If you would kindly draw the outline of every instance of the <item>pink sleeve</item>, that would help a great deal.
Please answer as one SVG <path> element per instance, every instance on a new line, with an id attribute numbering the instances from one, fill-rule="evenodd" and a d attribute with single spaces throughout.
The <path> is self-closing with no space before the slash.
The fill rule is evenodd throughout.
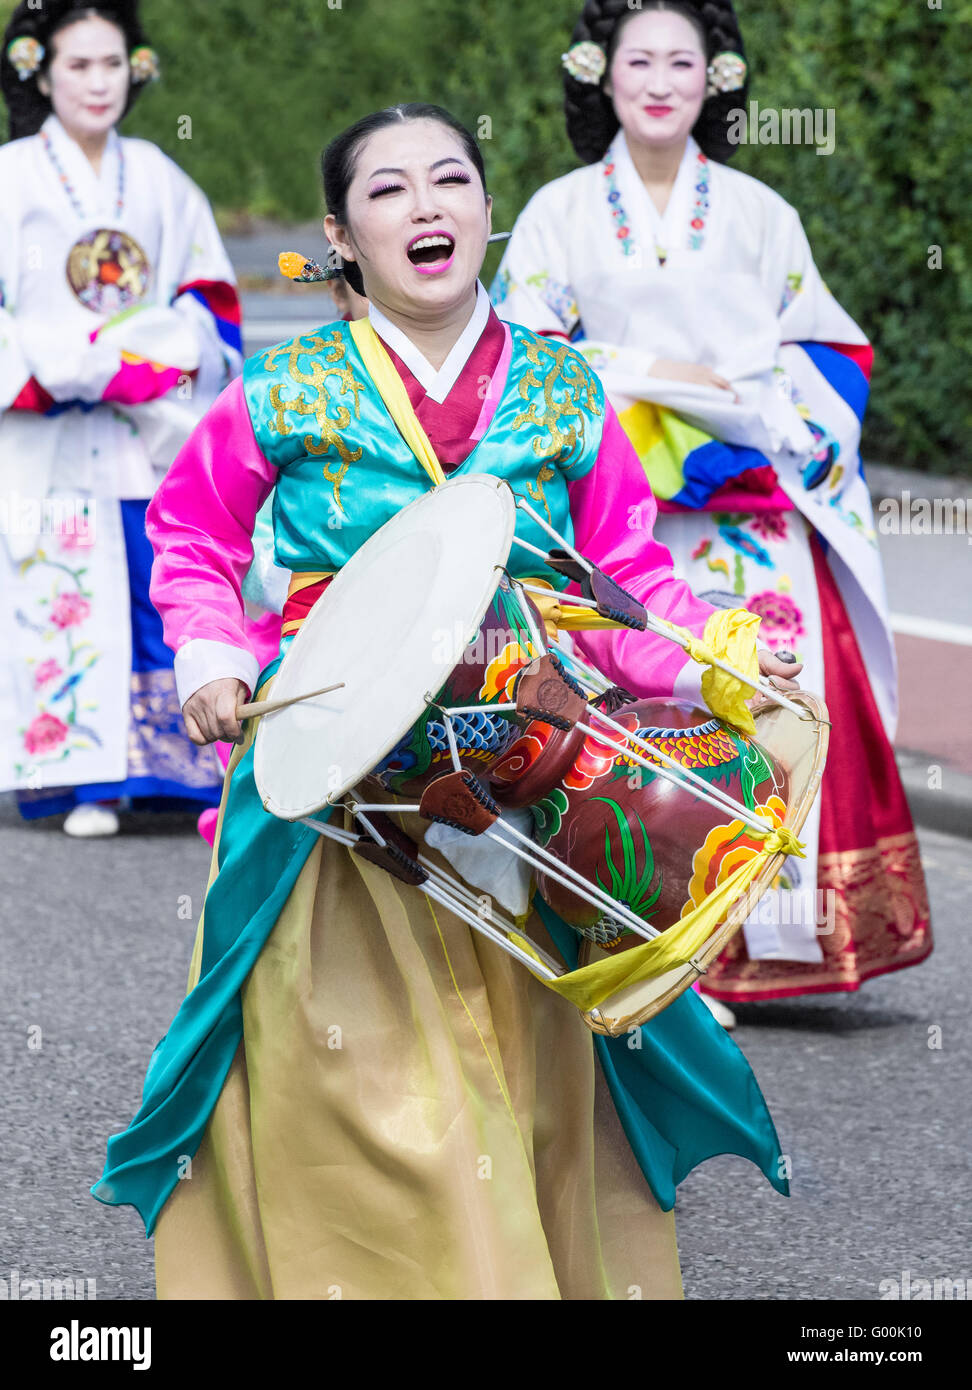
<path id="1" fill-rule="evenodd" d="M 141 358 L 135 359 L 128 354 L 114 377 L 109 381 L 102 394 L 101 401 L 119 404 L 135 405 L 159 398 L 185 381 L 187 377 L 196 378 L 196 371 L 186 373 L 181 368 L 161 366 Z"/>
<path id="2" fill-rule="evenodd" d="M 154 362 L 136 353 L 126 352 L 118 354 L 120 362 L 118 369 L 108 382 L 101 394 L 101 400 L 106 403 L 134 405 L 148 402 L 164 395 L 188 377 L 195 378 L 199 369 L 187 373 L 177 366 L 169 366 Z M 89 338 L 92 344 L 97 342 L 101 329 L 90 331 Z"/>
<path id="3" fill-rule="evenodd" d="M 100 398 L 102 402 L 123 405 L 134 405 L 157 399 L 185 381 L 186 377 L 195 378 L 197 371 L 187 373 L 177 367 L 164 367 L 140 358 L 136 360 L 129 356 L 104 388 Z M 55 402 L 54 398 L 31 376 L 8 408 L 45 414 Z"/>
<path id="4" fill-rule="evenodd" d="M 227 386 L 198 425 L 174 461 L 146 511 L 146 531 L 155 552 L 150 595 L 163 621 L 165 642 L 178 655 L 190 641 L 206 646 L 211 643 L 244 651 L 253 667 L 256 663 L 245 634 L 242 583 L 252 561 L 252 537 L 256 514 L 276 483 L 276 473 L 257 445 L 244 397 L 242 377 Z M 223 674 L 242 674 L 228 668 Z"/>
<path id="5" fill-rule="evenodd" d="M 712 607 L 695 597 L 688 585 L 674 576 L 670 551 L 652 536 L 657 507 L 640 462 L 611 405 L 605 401 L 606 417 L 601 445 L 595 465 L 584 477 L 568 482 L 575 548 L 657 615 L 701 634 Z M 638 696 L 670 694 L 688 658 L 683 649 L 667 639 L 647 633 L 619 629 L 574 633 L 574 642 L 606 676 Z"/>

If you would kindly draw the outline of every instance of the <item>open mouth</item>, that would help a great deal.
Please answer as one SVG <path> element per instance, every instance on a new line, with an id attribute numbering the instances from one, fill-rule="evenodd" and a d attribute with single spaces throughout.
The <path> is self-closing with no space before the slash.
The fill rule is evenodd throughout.
<path id="1" fill-rule="evenodd" d="M 442 268 L 451 260 L 455 246 L 454 240 L 449 234 L 440 232 L 420 236 L 413 240 L 407 248 L 407 255 L 412 264 L 421 268 Z"/>

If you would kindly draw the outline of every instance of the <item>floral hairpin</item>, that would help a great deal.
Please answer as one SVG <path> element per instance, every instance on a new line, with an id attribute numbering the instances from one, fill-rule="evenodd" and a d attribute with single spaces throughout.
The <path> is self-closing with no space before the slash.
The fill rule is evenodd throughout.
<path id="1" fill-rule="evenodd" d="M 323 266 L 298 252 L 281 252 L 278 257 L 278 267 L 283 277 L 302 283 L 319 282 L 339 278 L 343 273 L 343 262 L 336 248 L 331 248 Z"/>
<path id="2" fill-rule="evenodd" d="M 151 47 L 141 46 L 133 50 L 130 55 L 131 76 L 133 83 L 140 84 L 156 80 L 160 77 L 160 66 L 157 53 Z"/>
<path id="3" fill-rule="evenodd" d="M 592 41 L 581 41 L 572 46 L 569 51 L 562 55 L 562 65 L 575 80 L 585 84 L 598 85 L 603 77 L 607 64 L 606 54 L 600 46 Z"/>
<path id="4" fill-rule="evenodd" d="M 11 42 L 7 49 L 8 59 L 22 81 L 28 80 L 39 71 L 45 55 L 45 47 L 34 36 L 22 35 Z M 157 53 L 148 46 L 140 46 L 132 51 L 130 58 L 132 82 L 141 84 L 158 79 L 161 72 Z"/>
<path id="5" fill-rule="evenodd" d="M 714 56 L 707 69 L 708 78 L 707 96 L 741 90 L 746 83 L 747 69 L 746 62 L 740 54 L 730 51 L 724 51 Z"/>
<path id="6" fill-rule="evenodd" d="M 25 81 L 37 73 L 45 56 L 45 48 L 35 37 L 27 35 L 23 35 L 13 40 L 8 46 L 7 51 L 8 59 L 17 72 L 20 80 Z"/>

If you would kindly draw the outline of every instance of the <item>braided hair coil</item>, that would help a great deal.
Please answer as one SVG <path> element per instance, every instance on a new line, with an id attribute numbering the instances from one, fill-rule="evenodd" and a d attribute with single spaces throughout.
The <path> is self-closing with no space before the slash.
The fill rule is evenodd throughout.
<path id="1" fill-rule="evenodd" d="M 571 36 L 571 46 L 586 40 L 598 44 L 611 59 L 624 23 L 655 8 L 681 13 L 705 34 L 706 61 L 719 52 L 730 51 L 745 57 L 742 36 L 731 0 L 650 0 L 633 10 L 626 0 L 587 0 Z M 604 156 L 619 127 L 613 104 L 602 85 L 580 82 L 564 70 L 565 116 L 568 136 L 577 155 L 586 164 L 597 162 Z M 747 93 L 747 85 L 740 90 L 708 96 L 692 133 L 703 152 L 709 157 L 725 164 L 737 148 L 728 140 L 729 112 L 745 104 Z"/>

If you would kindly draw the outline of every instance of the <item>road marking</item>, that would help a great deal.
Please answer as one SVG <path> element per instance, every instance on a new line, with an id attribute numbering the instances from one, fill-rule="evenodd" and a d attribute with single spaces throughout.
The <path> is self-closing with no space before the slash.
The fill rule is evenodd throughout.
<path id="1" fill-rule="evenodd" d="M 890 617 L 892 631 L 899 634 L 965 646 L 972 646 L 972 626 L 958 624 L 932 618 L 892 613 Z"/>

